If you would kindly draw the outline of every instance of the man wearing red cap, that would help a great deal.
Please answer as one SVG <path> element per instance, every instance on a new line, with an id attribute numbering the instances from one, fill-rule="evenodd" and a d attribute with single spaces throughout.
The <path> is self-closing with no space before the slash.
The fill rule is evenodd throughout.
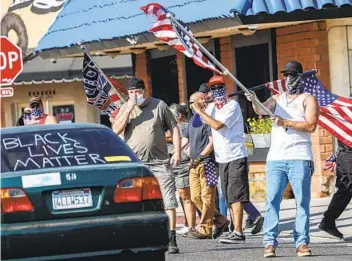
<path id="1" fill-rule="evenodd" d="M 234 221 L 234 231 L 226 238 L 220 240 L 221 243 L 240 243 L 245 241 L 245 237 L 243 233 L 242 225 L 243 217 L 243 204 L 249 201 L 249 192 L 247 154 L 243 136 L 244 130 L 244 122 L 240 106 L 235 100 L 229 99 L 226 93 L 226 85 L 223 76 L 214 76 L 209 80 L 208 87 L 215 102 L 209 105 L 205 111 L 201 110 L 201 104 L 195 103 L 191 106 L 198 113 L 204 122 L 211 127 L 216 161 L 219 163 L 219 171 L 222 185 L 222 189 L 231 214 Z"/>

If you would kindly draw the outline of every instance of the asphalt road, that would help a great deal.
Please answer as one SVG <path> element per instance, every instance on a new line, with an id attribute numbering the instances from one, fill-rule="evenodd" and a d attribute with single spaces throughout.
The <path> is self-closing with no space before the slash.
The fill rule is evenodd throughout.
<path id="1" fill-rule="evenodd" d="M 215 240 L 198 240 L 187 238 L 177 237 L 180 253 L 181 254 L 173 255 L 166 254 L 166 261 L 173 261 L 231 261 L 238 260 L 243 261 L 264 260 L 263 256 L 262 233 L 254 236 L 249 234 L 246 238 L 246 242 L 243 244 L 231 245 L 224 245 L 219 243 Z M 308 258 L 303 258 L 306 260 L 332 261 L 341 260 L 352 261 L 352 241 L 341 241 L 324 238 L 311 238 L 312 242 L 310 246 L 312 250 L 313 256 Z M 274 260 L 282 260 L 286 261 L 293 260 L 297 260 L 295 249 L 293 243 L 292 236 L 288 234 L 282 234 L 279 239 L 279 247 L 276 252 L 278 257 Z"/>

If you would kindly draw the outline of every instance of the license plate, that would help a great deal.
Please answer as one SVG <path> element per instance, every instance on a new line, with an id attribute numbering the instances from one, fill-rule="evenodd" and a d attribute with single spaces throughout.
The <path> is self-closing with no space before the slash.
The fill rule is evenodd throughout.
<path id="1" fill-rule="evenodd" d="M 52 197 L 53 209 L 56 210 L 74 209 L 92 207 L 93 205 L 91 190 L 88 188 L 84 188 L 86 189 L 65 190 L 52 192 Z"/>

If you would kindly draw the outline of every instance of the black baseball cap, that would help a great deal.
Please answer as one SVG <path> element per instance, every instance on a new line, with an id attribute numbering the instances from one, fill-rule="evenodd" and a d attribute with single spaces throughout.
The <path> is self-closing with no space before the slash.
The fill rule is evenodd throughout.
<path id="1" fill-rule="evenodd" d="M 286 63 L 285 68 L 280 72 L 283 73 L 291 72 L 299 73 L 303 73 L 303 69 L 302 64 L 296 61 L 290 61 Z"/>
<path id="2" fill-rule="evenodd" d="M 128 84 L 128 88 L 127 88 L 128 90 L 139 89 L 145 89 L 144 81 L 141 79 L 137 77 L 133 77 L 129 80 Z"/>
<path id="3" fill-rule="evenodd" d="M 209 92 L 209 89 L 207 87 L 207 83 L 202 83 L 199 88 L 199 92 L 205 93 Z"/>

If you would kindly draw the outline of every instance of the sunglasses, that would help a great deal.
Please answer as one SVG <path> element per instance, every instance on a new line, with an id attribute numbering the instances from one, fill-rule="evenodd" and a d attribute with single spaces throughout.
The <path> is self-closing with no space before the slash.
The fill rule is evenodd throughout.
<path id="1" fill-rule="evenodd" d="M 287 72 L 283 73 L 284 77 L 293 76 L 291 77 L 296 77 L 298 74 L 294 72 Z"/>
<path id="2" fill-rule="evenodd" d="M 219 85 L 215 85 L 210 87 L 210 91 L 213 91 L 225 88 L 225 85 L 221 85 L 223 84 Z"/>

